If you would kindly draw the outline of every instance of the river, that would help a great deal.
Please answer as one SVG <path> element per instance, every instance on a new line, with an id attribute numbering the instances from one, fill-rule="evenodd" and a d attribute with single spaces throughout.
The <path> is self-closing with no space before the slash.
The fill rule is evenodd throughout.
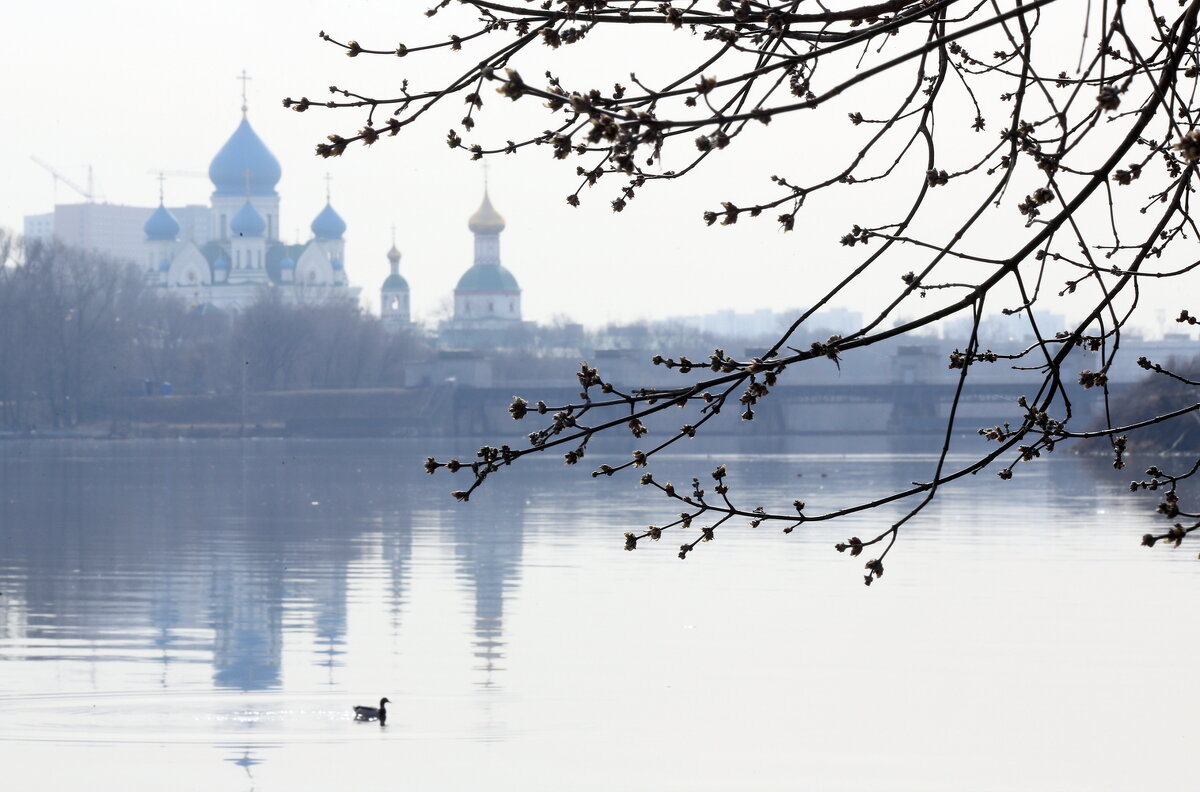
<path id="1" fill-rule="evenodd" d="M 1188 610 L 1200 579 L 1195 549 L 1139 548 L 1140 534 L 1160 528 L 1151 496 L 1126 493 L 1127 476 L 1098 476 L 1067 455 L 1039 460 L 1005 483 L 990 473 L 952 486 L 906 530 L 876 585 L 862 586 L 862 561 L 833 551 L 834 542 L 877 531 L 897 514 L 886 510 L 782 534 L 775 526 L 730 526 L 680 562 L 675 537 L 623 552 L 622 532 L 670 519 L 678 510 L 629 475 L 595 480 L 555 458 L 533 459 L 498 474 L 466 504 L 447 496 L 464 482 L 420 470 L 426 454 L 471 453 L 473 442 L 243 440 L 94 442 L 68 440 L 0 443 L 0 760 L 7 789 L 226 790 L 344 789 L 353 783 L 413 790 L 1088 790 L 1161 789 L 1193 783 L 1191 728 L 1200 688 L 1189 662 L 1200 650 L 1200 629 Z M 685 483 L 724 462 L 741 503 L 781 508 L 800 497 L 812 513 L 929 476 L 929 454 L 826 438 L 818 445 L 734 445 L 665 457 L 652 468 L 658 479 Z M 353 722 L 351 708 L 387 696 L 391 702 L 387 724 Z"/>

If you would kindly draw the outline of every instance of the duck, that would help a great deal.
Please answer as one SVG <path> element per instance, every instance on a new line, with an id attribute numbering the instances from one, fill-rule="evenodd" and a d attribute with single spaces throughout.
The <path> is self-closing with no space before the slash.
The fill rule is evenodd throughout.
<path id="1" fill-rule="evenodd" d="M 355 720 L 360 720 L 367 721 L 378 720 L 382 726 L 385 724 L 387 719 L 386 704 L 390 703 L 389 699 L 385 697 L 380 700 L 378 708 L 374 707 L 358 705 L 354 706 Z"/>

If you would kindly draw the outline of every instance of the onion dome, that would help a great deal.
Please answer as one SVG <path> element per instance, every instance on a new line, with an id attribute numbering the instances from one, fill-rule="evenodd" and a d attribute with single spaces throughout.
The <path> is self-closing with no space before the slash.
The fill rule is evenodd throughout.
<path id="1" fill-rule="evenodd" d="M 475 265 L 466 271 L 460 279 L 456 287 L 456 292 L 518 292 L 520 288 L 514 276 L 501 265 Z"/>
<path id="2" fill-rule="evenodd" d="M 230 222 L 230 230 L 234 235 L 244 237 L 262 237 L 266 229 L 266 223 L 262 216 L 252 205 L 248 199 Z"/>
<path id="3" fill-rule="evenodd" d="M 381 287 L 381 291 L 386 292 L 391 292 L 408 291 L 409 287 L 405 279 L 397 273 L 393 272 L 386 278 Z"/>
<path id="4" fill-rule="evenodd" d="M 230 270 L 231 266 L 230 261 L 223 255 L 219 255 L 212 265 L 212 269 L 215 271 L 225 271 Z"/>
<path id="5" fill-rule="evenodd" d="M 391 274 L 386 278 L 381 287 L 381 292 L 391 292 L 408 291 L 409 287 L 405 279 L 399 274 L 398 270 L 401 254 L 394 244 L 394 242 L 387 255 L 391 268 Z"/>
<path id="6" fill-rule="evenodd" d="M 278 266 L 280 270 L 294 270 L 296 267 L 296 263 L 289 257 L 285 255 L 280 261 Z"/>
<path id="7" fill-rule="evenodd" d="M 311 230 L 316 238 L 336 240 L 342 239 L 347 227 L 345 222 L 328 202 L 324 208 L 311 223 Z"/>
<path id="8" fill-rule="evenodd" d="M 143 229 L 149 241 L 171 241 L 176 239 L 181 228 L 179 223 L 172 213 L 160 203 L 159 207 L 155 210 L 144 224 Z"/>
<path id="9" fill-rule="evenodd" d="M 332 259 L 331 263 L 333 270 L 338 271 L 344 271 L 344 264 L 341 258 L 336 257 Z"/>
<path id="10" fill-rule="evenodd" d="M 506 224 L 503 218 L 493 207 L 486 189 L 481 206 L 469 219 L 468 226 L 473 233 L 498 233 L 504 229 Z"/>
<path id="11" fill-rule="evenodd" d="M 239 126 L 210 163 L 209 176 L 215 188 L 214 194 L 220 196 L 232 196 L 245 195 L 247 190 L 254 196 L 276 196 L 275 187 L 281 177 L 281 168 L 278 161 L 251 127 L 247 119 L 243 118 Z"/>
<path id="12" fill-rule="evenodd" d="M 170 269 L 171 263 L 169 259 L 165 258 L 159 261 L 158 267 L 158 271 L 164 273 L 168 272 Z"/>

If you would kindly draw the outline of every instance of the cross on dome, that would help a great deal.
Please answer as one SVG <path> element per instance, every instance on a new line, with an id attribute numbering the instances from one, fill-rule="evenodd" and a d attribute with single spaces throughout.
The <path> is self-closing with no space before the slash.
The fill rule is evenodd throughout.
<path id="1" fill-rule="evenodd" d="M 248 110 L 247 95 L 247 84 L 250 79 L 252 79 L 247 73 L 245 69 L 243 69 L 240 75 L 234 79 L 242 81 L 242 104 L 241 108 L 244 118 L 246 115 Z"/>

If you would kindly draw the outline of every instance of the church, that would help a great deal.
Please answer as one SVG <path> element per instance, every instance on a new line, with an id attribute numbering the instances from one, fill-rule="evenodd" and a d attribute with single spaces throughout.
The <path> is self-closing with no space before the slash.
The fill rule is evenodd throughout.
<path id="1" fill-rule="evenodd" d="M 194 225 L 190 239 L 180 239 L 181 223 L 161 201 L 144 223 L 145 265 L 151 281 L 174 292 L 193 305 L 209 305 L 225 311 L 239 311 L 258 301 L 267 289 L 276 289 L 285 300 L 299 303 L 358 298 L 359 288 L 349 284 L 344 257 L 346 223 L 331 205 L 327 190 L 326 204 L 311 222 L 312 240 L 301 244 L 285 244 L 280 237 L 280 197 L 276 188 L 282 174 L 280 164 L 250 124 L 244 103 L 241 122 L 213 159 L 207 172 L 214 188 L 206 224 Z M 408 300 L 405 286 L 402 312 L 397 293 L 392 320 L 408 321 Z"/>
<path id="2" fill-rule="evenodd" d="M 501 264 L 499 236 L 506 226 L 505 218 L 493 207 L 486 185 L 480 208 L 469 219 L 467 224 L 474 237 L 474 262 L 460 278 L 454 291 L 454 317 L 439 325 L 439 345 L 444 349 L 489 349 L 522 347 L 527 341 L 532 323 L 522 321 L 521 290 L 514 275 Z"/>
<path id="3" fill-rule="evenodd" d="M 288 244 L 280 239 L 280 196 L 276 189 L 282 174 L 280 163 L 251 126 L 243 100 L 241 122 L 210 163 L 208 174 L 214 188 L 209 207 L 199 207 L 187 218 L 188 232 L 183 234 L 180 221 L 161 199 L 144 223 L 144 266 L 151 282 L 180 296 L 189 304 L 236 312 L 251 306 L 270 290 L 290 303 L 357 300 L 361 289 L 348 282 L 345 258 L 346 223 L 331 204 L 327 189 L 325 206 L 310 223 L 312 238 L 306 243 Z M 466 224 L 474 239 L 473 263 L 460 278 L 455 289 L 453 316 L 439 324 L 437 343 L 442 349 L 475 350 L 521 347 L 528 341 L 532 323 L 522 321 L 521 290 L 514 275 L 500 263 L 500 235 L 507 223 L 493 205 L 485 183 L 482 203 Z M 394 242 L 387 254 L 391 270 L 380 288 L 380 318 L 385 328 L 396 333 L 412 327 L 409 285 L 399 271 L 401 255 Z"/>

